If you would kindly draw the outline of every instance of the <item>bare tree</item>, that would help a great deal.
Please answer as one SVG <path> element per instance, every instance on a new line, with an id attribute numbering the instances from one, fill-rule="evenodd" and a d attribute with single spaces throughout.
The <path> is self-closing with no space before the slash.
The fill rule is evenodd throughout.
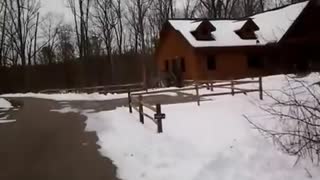
<path id="1" fill-rule="evenodd" d="M 14 50 L 19 56 L 20 61 L 22 66 L 26 66 L 28 59 L 28 64 L 30 65 L 32 64 L 31 60 L 35 54 L 33 46 L 36 40 L 37 23 L 37 19 L 40 6 L 39 1 L 35 0 L 4 0 L 7 8 L 9 19 L 12 24 L 11 28 L 6 28 L 8 36 L 10 36 L 12 41 Z"/>
<path id="2" fill-rule="evenodd" d="M 152 12 L 151 17 L 153 17 L 152 20 L 156 26 L 158 32 L 161 30 L 162 26 L 169 18 L 173 18 L 175 17 L 174 4 L 175 4 L 173 0 L 157 0 L 152 3 L 152 8 L 151 6 Z"/>
<path id="3" fill-rule="evenodd" d="M 268 129 L 262 126 L 257 125 L 257 123 L 253 122 L 251 118 L 246 117 L 253 126 L 265 135 L 273 139 L 276 144 L 285 152 L 291 155 L 298 156 L 298 159 L 303 158 L 309 158 L 316 163 L 320 163 L 320 102 L 319 85 L 315 84 L 311 84 L 300 79 L 294 78 L 289 78 L 289 84 L 287 88 L 273 94 L 271 93 L 266 93 L 268 96 L 275 103 L 261 107 L 263 111 L 267 113 L 271 119 L 275 119 L 280 123 L 277 129 Z"/>
<path id="4" fill-rule="evenodd" d="M 3 48 L 5 48 L 6 28 L 7 11 L 6 5 L 4 1 L 3 3 L 1 0 L 0 5 L 0 16 L 1 20 L 0 24 L 1 30 L 0 47 L 0 66 L 3 66 L 7 63 L 3 62 L 6 60 L 4 60 L 5 58 L 3 57 L 5 49 Z"/>
<path id="5" fill-rule="evenodd" d="M 57 56 L 59 57 L 57 57 L 60 61 L 65 62 L 71 61 L 75 59 L 75 55 L 74 51 L 75 51 L 72 39 L 73 31 L 73 30 L 72 26 L 68 24 L 63 24 L 65 25 L 61 25 L 57 31 Z"/>
<path id="6" fill-rule="evenodd" d="M 199 0 L 202 13 L 204 17 L 212 19 L 218 19 L 223 17 L 223 4 L 224 4 L 223 0 Z"/>
<path id="7" fill-rule="evenodd" d="M 56 62 L 55 57 L 55 51 L 58 45 L 57 43 L 58 39 L 58 33 L 59 29 L 62 24 L 63 21 L 62 16 L 50 12 L 46 14 L 46 15 L 42 17 L 42 21 L 40 26 L 43 46 L 41 50 L 41 58 L 42 63 L 49 64 Z"/>
<path id="8" fill-rule="evenodd" d="M 77 45 L 80 59 L 86 59 L 89 55 L 90 42 L 89 35 L 89 18 L 90 12 L 91 0 L 68 0 L 68 4 L 71 11 L 73 15 L 74 22 L 76 35 L 77 39 Z"/>
<path id="9" fill-rule="evenodd" d="M 256 13 L 258 13 L 263 12 L 264 8 L 264 0 L 243 0 L 242 2 L 242 6 L 244 10 L 244 12 L 243 16 L 250 16 Z"/>
<path id="10" fill-rule="evenodd" d="M 116 2 L 114 4 L 114 11 L 116 15 L 117 22 L 115 27 L 116 43 L 118 48 L 118 54 L 122 55 L 121 54 L 123 53 L 124 35 L 123 15 L 123 8 L 121 2 L 121 0 L 116 0 Z"/>
<path id="11" fill-rule="evenodd" d="M 134 0 L 128 2 L 127 7 L 128 12 L 127 17 L 126 17 L 129 24 L 134 35 L 134 53 L 138 53 L 139 49 L 142 54 L 146 52 L 146 48 L 145 35 L 146 31 L 145 30 L 147 26 L 147 14 L 152 4 L 150 0 Z"/>
<path id="12" fill-rule="evenodd" d="M 98 34 L 99 32 L 102 36 L 106 50 L 107 57 L 110 59 L 112 54 L 113 46 L 113 40 L 115 33 L 115 29 L 117 22 L 117 16 L 115 11 L 114 10 L 114 4 L 113 0 L 95 0 L 94 3 L 94 13 L 93 11 L 94 17 L 94 22 L 97 28 Z"/>
<path id="13" fill-rule="evenodd" d="M 200 4 L 196 1 L 190 0 L 186 0 L 183 5 L 182 12 L 182 13 L 183 18 L 195 18 L 197 10 L 197 8 L 199 5 Z"/>

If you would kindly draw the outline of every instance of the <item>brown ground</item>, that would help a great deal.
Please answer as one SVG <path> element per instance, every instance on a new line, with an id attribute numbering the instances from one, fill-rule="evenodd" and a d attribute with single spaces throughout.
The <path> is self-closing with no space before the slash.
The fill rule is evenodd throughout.
<path id="1" fill-rule="evenodd" d="M 98 153 L 96 144 L 97 138 L 95 133 L 84 132 L 85 124 L 85 118 L 79 114 L 74 113 L 63 114 L 49 111 L 60 107 L 59 103 L 53 101 L 29 98 L 24 98 L 24 107 L 18 110 L 2 111 L 10 115 L 9 119 L 16 119 L 17 123 L 4 124 L 0 124 L 0 179 L 3 180 L 115 180 L 116 168 L 113 166 L 111 161 L 103 157 Z"/>

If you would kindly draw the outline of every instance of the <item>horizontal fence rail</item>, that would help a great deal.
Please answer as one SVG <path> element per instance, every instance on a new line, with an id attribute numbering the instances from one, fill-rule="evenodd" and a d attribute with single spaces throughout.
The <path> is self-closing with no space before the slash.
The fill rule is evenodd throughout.
<path id="1" fill-rule="evenodd" d="M 60 89 L 49 89 L 38 92 L 41 93 L 61 93 L 80 92 L 91 92 L 110 93 L 119 93 L 131 91 L 139 91 L 144 89 L 144 84 L 142 83 L 132 83 L 130 84 L 111 85 L 105 86 L 86 87 L 78 88 Z"/>
<path id="2" fill-rule="evenodd" d="M 164 115 L 161 111 L 161 105 L 159 104 L 154 105 L 156 106 L 150 104 L 143 101 L 143 97 L 144 96 L 140 95 L 137 97 L 132 96 L 130 92 L 128 93 L 128 97 L 129 109 L 130 113 L 132 113 L 132 109 L 136 110 L 139 114 L 139 118 L 141 123 L 144 124 L 144 117 L 146 117 L 154 122 L 157 126 L 157 132 L 159 133 L 163 133 L 162 120 L 165 119 L 165 113 Z M 144 111 L 144 107 L 149 109 L 150 110 L 154 113 L 154 117 L 153 117 L 145 112 Z"/>

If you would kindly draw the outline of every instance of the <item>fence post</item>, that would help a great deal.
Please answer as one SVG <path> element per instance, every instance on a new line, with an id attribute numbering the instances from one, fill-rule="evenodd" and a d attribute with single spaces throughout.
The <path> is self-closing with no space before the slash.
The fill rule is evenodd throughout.
<path id="1" fill-rule="evenodd" d="M 210 83 L 210 89 L 213 93 L 214 90 L 213 85 L 213 83 Z"/>
<path id="2" fill-rule="evenodd" d="M 234 88 L 234 82 L 235 81 L 231 80 L 231 93 L 233 97 L 235 95 Z"/>
<path id="3" fill-rule="evenodd" d="M 140 121 L 143 125 L 144 123 L 144 118 L 143 105 L 143 101 L 142 103 L 143 99 L 143 98 L 140 94 L 139 96 L 139 111 Z"/>
<path id="4" fill-rule="evenodd" d="M 260 100 L 263 100 L 263 90 L 262 77 L 259 77 L 259 92 Z"/>
<path id="5" fill-rule="evenodd" d="M 157 104 L 156 107 L 156 111 L 155 118 L 157 121 L 157 127 L 158 133 L 162 133 L 163 132 L 163 128 L 162 119 L 166 118 L 165 117 L 165 114 L 162 114 L 161 109 L 161 104 Z"/>
<path id="6" fill-rule="evenodd" d="M 197 105 L 200 106 L 200 102 L 199 89 L 197 81 L 195 85 L 196 95 L 197 101 Z"/>
<path id="7" fill-rule="evenodd" d="M 206 82 L 207 90 L 210 90 L 210 85 L 211 84 L 207 83 Z"/>
<path id="8" fill-rule="evenodd" d="M 128 100 L 129 112 L 132 113 L 132 101 L 131 92 L 129 88 L 128 91 Z"/>

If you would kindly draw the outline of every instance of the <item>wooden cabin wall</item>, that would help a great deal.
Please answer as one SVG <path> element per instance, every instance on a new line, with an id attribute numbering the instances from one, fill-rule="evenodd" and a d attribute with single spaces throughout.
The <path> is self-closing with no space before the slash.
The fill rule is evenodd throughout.
<path id="1" fill-rule="evenodd" d="M 165 37 L 161 37 L 161 40 L 156 53 L 156 57 L 155 57 L 160 73 L 162 73 L 166 72 L 166 61 L 172 62 L 174 59 L 179 58 L 184 58 L 186 70 L 183 74 L 184 79 L 193 79 L 199 77 L 199 66 L 198 59 L 195 53 L 194 48 L 182 37 L 183 36 L 174 30 L 172 29 L 167 32 L 166 31 Z"/>

